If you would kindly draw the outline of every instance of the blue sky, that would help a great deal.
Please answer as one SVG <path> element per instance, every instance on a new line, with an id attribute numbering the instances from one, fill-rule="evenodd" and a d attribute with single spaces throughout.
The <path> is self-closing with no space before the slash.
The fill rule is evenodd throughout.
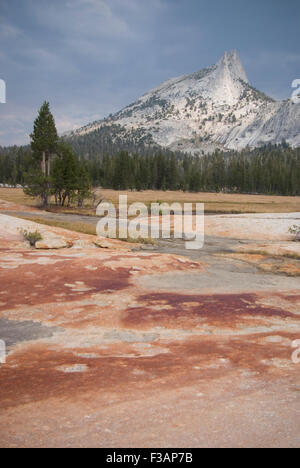
<path id="1" fill-rule="evenodd" d="M 289 98 L 291 94 L 291 82 L 300 76 L 300 52 L 299 48 L 300 0 L 159 0 L 0 0 L 0 78 L 7 82 L 7 104 L 0 104 L 0 145 L 28 143 L 33 121 L 42 102 L 49 99 L 60 132 L 70 130 L 117 111 L 166 79 L 198 70 L 214 63 L 222 56 L 225 50 L 237 49 L 252 84 L 277 99 Z"/>

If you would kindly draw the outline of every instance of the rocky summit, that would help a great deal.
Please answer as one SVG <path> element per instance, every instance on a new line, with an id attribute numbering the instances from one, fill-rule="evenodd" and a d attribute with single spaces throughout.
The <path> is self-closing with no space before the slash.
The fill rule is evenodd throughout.
<path id="1" fill-rule="evenodd" d="M 70 134 L 71 138 L 90 135 L 94 139 L 102 134 L 110 135 L 112 142 L 119 141 L 150 145 L 197 154 L 209 153 L 218 148 L 225 150 L 240 150 L 246 147 L 258 147 L 269 143 L 280 144 L 284 140 L 293 147 L 300 146 L 300 103 L 295 103 L 291 100 L 276 101 L 251 86 L 237 51 L 225 52 L 218 63 L 189 75 L 185 75 L 168 80 L 109 118 L 92 123 Z"/>

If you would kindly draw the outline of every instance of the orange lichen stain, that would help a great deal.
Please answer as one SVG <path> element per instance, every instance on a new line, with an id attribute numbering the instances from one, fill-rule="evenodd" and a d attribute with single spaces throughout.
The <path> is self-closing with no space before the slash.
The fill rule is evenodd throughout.
<path id="1" fill-rule="evenodd" d="M 1 395 L 0 408 L 5 408 L 55 397 L 60 398 L 71 399 L 80 394 L 88 394 L 96 391 L 98 395 L 102 393 L 120 392 L 124 395 L 128 390 L 135 391 L 136 387 L 154 386 L 164 380 L 166 388 L 168 385 L 167 380 L 177 381 L 177 385 L 185 385 L 182 377 L 186 372 L 183 362 L 184 356 L 170 354 L 160 354 L 148 357 L 123 357 L 119 345 L 118 350 L 121 356 L 115 356 L 116 348 L 112 347 L 102 355 L 99 349 L 90 349 L 88 353 L 99 353 L 99 357 L 85 358 L 81 356 L 84 350 L 77 350 L 67 351 L 59 348 L 55 350 L 41 345 L 33 345 L 28 349 L 14 354 L 3 367 L 0 374 Z M 122 345 L 124 355 L 128 350 L 128 345 Z"/>
<path id="2" fill-rule="evenodd" d="M 0 279 L 2 289 L 5 293 L 2 298 L 6 303 L 6 307 L 0 307 L 0 311 L 12 308 L 20 304 L 24 304 L 33 306 L 39 304 L 44 304 L 55 301 L 55 295 L 64 294 L 64 302 L 72 301 L 89 296 L 93 292 L 102 292 L 108 290 L 119 291 L 128 286 L 129 272 L 126 268 L 119 268 L 117 272 L 101 266 L 101 262 L 99 260 L 99 269 L 96 273 L 85 269 L 85 262 L 77 259 L 72 259 L 72 261 L 64 261 L 50 266 L 34 264 L 30 265 L 30 276 L 26 275 L 28 272 L 28 266 L 22 264 L 17 270 L 0 270 Z M 32 291 L 33 285 L 42 287 L 35 291 L 39 293 L 35 296 L 28 296 L 29 292 Z M 71 288 L 66 285 L 80 282 L 86 287 L 78 288 Z"/>
<path id="3" fill-rule="evenodd" d="M 277 365 L 290 359 L 290 348 L 278 343 L 263 343 L 261 336 L 250 335 L 246 338 L 212 337 L 190 337 L 185 340 L 152 345 L 158 348 L 158 354 L 140 355 L 138 349 L 134 345 L 119 343 L 102 348 L 70 349 L 48 347 L 47 345 L 35 344 L 20 349 L 9 356 L 6 364 L 1 368 L 0 377 L 1 395 L 0 408 L 3 409 L 54 398 L 67 402 L 84 398 L 88 399 L 95 395 L 99 396 L 118 395 L 123 399 L 130 393 L 135 396 L 137 391 L 173 390 L 185 387 L 188 379 L 189 385 L 198 384 L 202 381 L 207 383 L 235 371 L 250 370 L 263 376 L 264 380 L 282 375 L 286 370 Z M 159 351 L 161 346 L 169 348 L 167 353 Z M 288 335 L 290 340 L 295 339 L 295 335 Z M 289 371 L 297 370 L 291 367 Z"/>
<path id="4" fill-rule="evenodd" d="M 288 263 L 284 266 L 280 267 L 280 271 L 287 274 L 287 275 L 292 276 L 300 276 L 300 266 L 295 265 L 295 264 Z"/>

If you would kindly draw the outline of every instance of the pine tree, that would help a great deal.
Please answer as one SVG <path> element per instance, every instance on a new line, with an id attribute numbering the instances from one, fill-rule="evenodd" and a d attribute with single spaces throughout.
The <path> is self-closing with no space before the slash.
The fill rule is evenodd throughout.
<path id="1" fill-rule="evenodd" d="M 53 116 L 50 111 L 50 107 L 48 102 L 44 102 L 34 123 L 34 129 L 31 135 L 31 147 L 33 155 L 33 167 L 25 178 L 26 188 L 24 189 L 25 193 L 31 196 L 38 196 L 41 198 L 43 207 L 47 206 L 50 193 L 50 183 L 51 159 L 57 148 L 58 137 Z"/>
<path id="2" fill-rule="evenodd" d="M 52 170 L 51 179 L 52 193 L 55 197 L 56 203 L 64 207 L 67 201 L 68 205 L 70 205 L 72 200 L 76 198 L 76 191 L 78 190 L 79 180 L 78 162 L 74 153 L 71 147 L 65 143 L 61 143 L 58 148 L 58 155 L 54 162 Z"/>
<path id="3" fill-rule="evenodd" d="M 45 101 L 40 110 L 37 118 L 34 123 L 34 128 L 33 132 L 30 136 L 31 140 L 31 146 L 35 159 L 41 162 L 41 170 L 45 176 L 50 176 L 51 166 L 51 156 L 55 153 L 58 141 L 58 137 L 56 128 L 54 118 L 50 111 L 50 107 L 49 103 Z"/>
<path id="4" fill-rule="evenodd" d="M 91 185 L 90 180 L 87 169 L 86 168 L 84 164 L 80 164 L 78 165 L 77 174 L 77 199 L 78 207 L 82 207 L 85 199 L 91 197 Z"/>

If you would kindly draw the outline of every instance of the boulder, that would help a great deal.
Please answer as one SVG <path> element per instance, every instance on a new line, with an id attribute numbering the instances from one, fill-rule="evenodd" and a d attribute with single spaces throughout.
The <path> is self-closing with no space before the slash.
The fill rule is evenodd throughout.
<path id="1" fill-rule="evenodd" d="M 63 238 L 53 237 L 55 238 L 46 238 L 40 241 L 36 242 L 35 247 L 36 249 L 41 250 L 54 250 L 72 247 L 73 243 L 69 240 L 67 240 Z"/>
<path id="2" fill-rule="evenodd" d="M 98 237 L 94 242 L 95 245 L 100 248 L 105 249 L 115 250 L 123 252 L 131 252 L 131 248 L 126 246 L 125 243 L 117 240 L 113 240 L 111 239 Z"/>

